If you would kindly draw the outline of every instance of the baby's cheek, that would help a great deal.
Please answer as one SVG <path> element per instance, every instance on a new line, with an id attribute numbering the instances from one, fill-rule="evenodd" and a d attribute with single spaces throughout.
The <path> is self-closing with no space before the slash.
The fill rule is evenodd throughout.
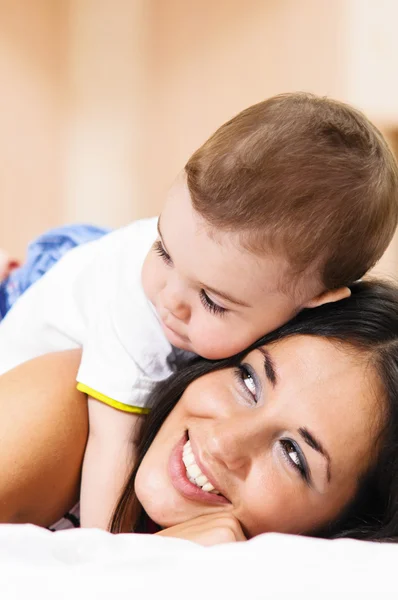
<path id="1" fill-rule="evenodd" d="M 141 281 L 144 291 L 145 295 L 151 300 L 152 290 L 152 272 L 151 257 L 150 252 L 146 258 L 143 265 L 141 273 Z"/>
<path id="2" fill-rule="evenodd" d="M 194 345 L 196 353 L 205 358 L 213 360 L 225 358 L 229 357 L 245 349 L 249 344 L 245 335 L 236 331 L 233 327 L 226 324 L 218 324 L 220 325 L 198 327 L 190 336 L 191 343 Z"/>
<path id="3" fill-rule="evenodd" d="M 156 303 L 157 296 L 164 286 L 165 284 L 165 276 L 160 265 L 158 263 L 158 259 L 153 254 L 153 252 L 149 252 L 143 266 L 141 274 L 141 280 L 145 295 L 151 302 Z"/>

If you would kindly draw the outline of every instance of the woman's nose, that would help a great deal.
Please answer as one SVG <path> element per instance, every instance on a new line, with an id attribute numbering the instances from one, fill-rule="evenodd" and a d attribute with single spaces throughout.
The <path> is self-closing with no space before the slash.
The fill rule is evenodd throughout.
<path id="1" fill-rule="evenodd" d="M 266 452 L 268 431 L 254 413 L 247 417 L 238 416 L 215 425 L 209 436 L 207 450 L 213 459 L 225 465 L 228 469 L 244 477 L 247 473 L 255 457 Z"/>

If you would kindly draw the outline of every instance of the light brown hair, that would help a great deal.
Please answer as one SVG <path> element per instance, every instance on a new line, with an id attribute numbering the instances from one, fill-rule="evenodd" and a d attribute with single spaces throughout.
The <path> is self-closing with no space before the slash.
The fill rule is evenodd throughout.
<path id="1" fill-rule="evenodd" d="M 398 217 L 398 171 L 396 162 L 381 133 L 362 113 L 343 103 L 305 93 L 292 93 L 277 96 L 248 108 L 223 125 L 195 152 L 186 165 L 187 182 L 194 209 L 211 225 L 226 231 L 241 232 L 244 246 L 258 254 L 273 250 L 288 259 L 293 273 L 299 274 L 315 268 L 326 290 L 350 284 L 363 276 L 381 257 L 394 233 Z"/>

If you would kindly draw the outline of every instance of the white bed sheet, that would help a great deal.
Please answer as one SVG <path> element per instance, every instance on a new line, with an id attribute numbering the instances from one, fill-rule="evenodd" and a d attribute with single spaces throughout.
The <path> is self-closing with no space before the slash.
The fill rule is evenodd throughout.
<path id="1" fill-rule="evenodd" d="M 27 525 L 0 525 L 0 598 L 4 600 L 25 599 L 118 599 L 129 600 L 154 598 L 181 599 L 188 600 L 210 598 L 237 600 L 276 599 L 317 599 L 398 598 L 398 546 L 364 543 L 348 540 L 328 541 L 273 534 L 266 534 L 249 542 L 204 548 L 190 542 L 147 535 L 113 535 L 97 530 L 73 530 L 55 533 Z"/>

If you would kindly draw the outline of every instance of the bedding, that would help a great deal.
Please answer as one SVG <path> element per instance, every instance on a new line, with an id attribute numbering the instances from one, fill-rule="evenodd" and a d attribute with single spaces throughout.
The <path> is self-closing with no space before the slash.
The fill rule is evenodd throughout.
<path id="1" fill-rule="evenodd" d="M 233 600 L 280 599 L 356 599 L 397 597 L 396 566 L 398 562 L 398 545 L 365 543 L 351 540 L 330 541 L 276 534 L 265 534 L 245 543 L 230 544 L 205 548 L 187 541 L 148 535 L 114 535 L 98 530 L 71 530 L 54 533 L 29 525 L 0 525 L 0 598 L 7 600 L 34 598 L 42 600 L 67 599 L 98 599 L 127 600 L 155 598 L 190 600 L 212 598 Z"/>

